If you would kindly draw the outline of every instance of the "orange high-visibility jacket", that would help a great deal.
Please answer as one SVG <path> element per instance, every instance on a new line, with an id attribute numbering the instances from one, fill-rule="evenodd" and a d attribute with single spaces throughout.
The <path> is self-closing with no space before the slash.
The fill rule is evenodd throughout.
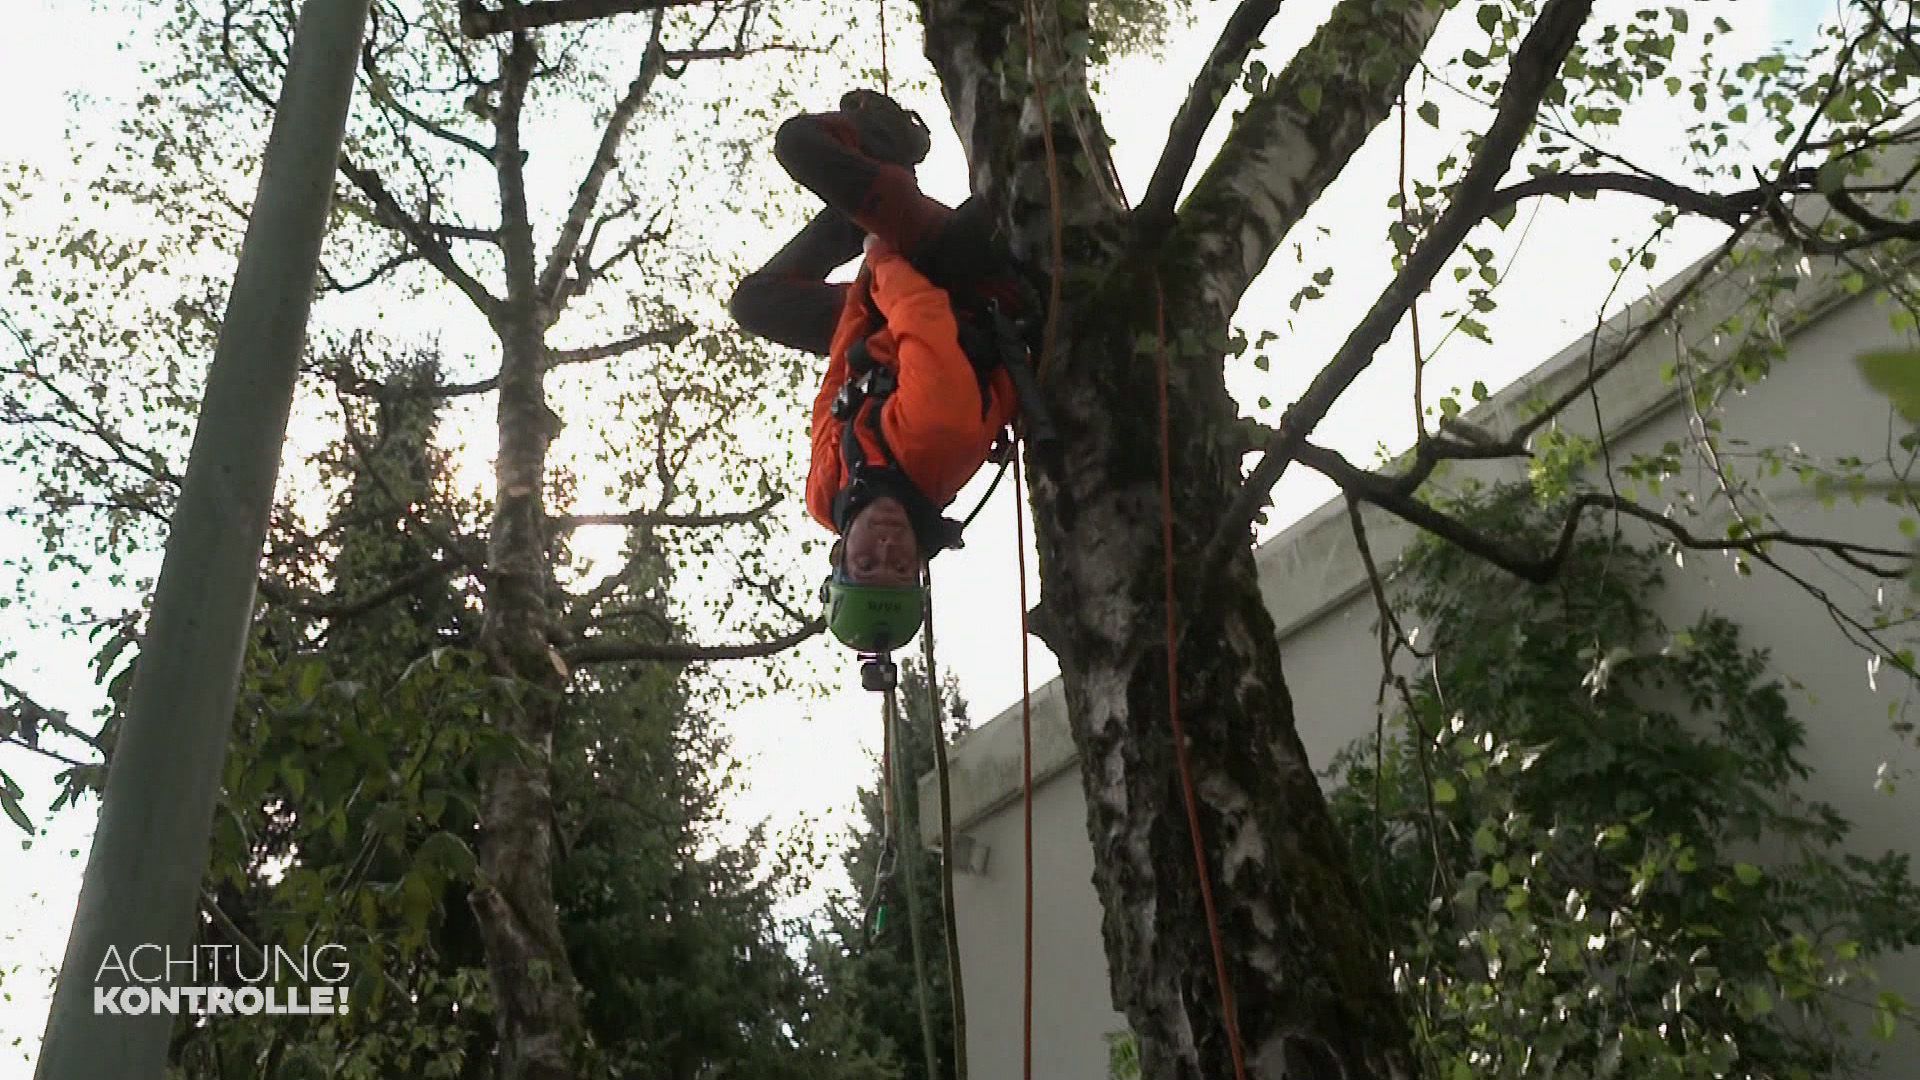
<path id="1" fill-rule="evenodd" d="M 959 342 L 955 316 L 946 291 L 932 284 L 892 248 L 881 246 L 870 252 L 840 316 L 831 344 L 827 372 L 813 408 L 811 463 L 807 486 L 807 507 L 816 520 L 834 530 L 832 503 L 850 477 L 842 452 L 845 423 L 851 421 L 868 465 L 887 465 L 887 456 L 872 435 L 866 411 L 881 408 L 881 428 L 895 461 L 915 487 L 938 507 L 946 506 L 986 460 L 996 436 L 1017 412 L 1017 396 L 1006 370 L 995 370 L 987 381 L 988 402 L 983 410 L 980 380 Z M 895 368 L 897 388 L 889 397 L 865 401 L 858 415 L 845 422 L 832 416 L 834 398 L 852 373 L 847 361 L 848 349 L 863 336 L 874 362 Z M 867 289 L 886 322 L 876 334 L 862 296 Z"/>

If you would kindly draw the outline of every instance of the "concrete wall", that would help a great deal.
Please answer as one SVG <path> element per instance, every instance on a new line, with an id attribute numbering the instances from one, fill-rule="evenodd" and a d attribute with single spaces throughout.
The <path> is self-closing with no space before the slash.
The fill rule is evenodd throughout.
<path id="1" fill-rule="evenodd" d="M 1853 848 L 1866 855 L 1893 849 L 1920 856 L 1920 780 L 1888 794 L 1874 789 L 1878 768 L 1913 769 L 1920 757 L 1890 730 L 1889 709 L 1904 709 L 1911 686 L 1889 667 L 1870 685 L 1867 654 L 1845 640 L 1820 604 L 1782 576 L 1763 569 L 1742 579 L 1726 557 L 1689 551 L 1669 573 L 1660 613 L 1678 629 L 1709 608 L 1740 623 L 1748 646 L 1769 649 L 1796 714 L 1810 728 L 1805 760 L 1816 771 L 1804 794 L 1830 803 L 1856 824 Z M 1081 792 L 1059 686 L 1051 683 L 1036 702 L 1035 731 L 1035 1074 L 1055 1080 L 1100 1080 L 1107 1074 L 1104 1036 L 1125 1026 L 1112 1008 Z M 1329 504 L 1265 545 L 1259 554 L 1263 588 L 1276 616 L 1302 740 L 1317 766 L 1373 728 L 1378 666 L 1374 610 L 1342 506 Z M 1021 843 L 1018 707 L 974 732 L 954 754 L 955 823 L 974 844 L 974 872 L 959 874 L 956 889 L 969 1022 L 969 1056 L 976 1076 L 1017 1076 L 1020 1049 Z M 1767 380 L 1723 408 L 1727 433 L 1767 445 L 1789 433 L 1810 456 L 1881 458 L 1903 428 L 1855 373 L 1852 355 L 1894 340 L 1884 309 L 1868 297 L 1834 303 L 1829 281 L 1811 280 L 1791 302 L 1775 308 L 1784 321 L 1801 323 L 1789 340 L 1789 357 Z M 1621 459 L 1687 437 L 1687 412 L 1659 369 L 1675 355 L 1671 336 L 1655 335 L 1602 386 L 1606 426 Z M 1801 531 L 1902 548 L 1894 516 L 1886 505 L 1821 508 L 1790 476 L 1770 486 L 1777 514 Z M 1472 415 L 1495 433 L 1509 430 L 1527 397 L 1563 386 L 1585 370 L 1585 342 L 1575 344 Z M 1830 560 L 1793 553 L 1781 561 L 1858 614 L 1872 602 L 1875 583 L 1863 575 L 1838 573 Z M 1742 283 L 1727 279 L 1683 328 L 1690 341 L 1711 342 L 1711 328 L 1737 297 Z M 1392 559 L 1412 537 L 1408 526 L 1370 513 L 1369 538 L 1377 560 Z M 1920 1002 L 1920 954 L 1882 962 L 1884 985 Z M 1702 465 L 1670 480 L 1659 497 L 1641 489 L 1639 501 L 1656 506 L 1685 488 L 1705 494 L 1716 485 Z M 1880 1043 L 1884 1080 L 1911 1076 L 1920 1045 L 1910 1038 L 1892 1048 Z M 1615 338 L 1647 314 L 1658 298 L 1610 323 L 1606 335 Z M 1591 433 L 1590 409 L 1571 409 L 1566 428 Z M 1726 518 L 1688 521 L 1695 534 L 1722 534 Z"/>

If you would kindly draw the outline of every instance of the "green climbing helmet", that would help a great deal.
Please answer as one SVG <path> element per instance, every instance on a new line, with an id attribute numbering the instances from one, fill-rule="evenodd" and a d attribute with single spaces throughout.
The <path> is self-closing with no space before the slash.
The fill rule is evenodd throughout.
<path id="1" fill-rule="evenodd" d="M 921 586 L 888 586 L 860 584 L 850 580 L 837 569 L 821 587 L 827 627 L 841 643 L 863 654 L 884 654 L 899 648 L 911 641 L 919 629 L 923 618 L 925 591 Z"/>

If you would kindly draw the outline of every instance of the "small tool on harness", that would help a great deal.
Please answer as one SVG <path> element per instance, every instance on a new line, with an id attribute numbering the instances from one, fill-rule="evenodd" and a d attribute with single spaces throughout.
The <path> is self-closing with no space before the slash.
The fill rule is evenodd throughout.
<path id="1" fill-rule="evenodd" d="M 877 654 L 861 654 L 861 678 L 863 689 L 873 692 L 890 692 L 898 687 L 898 669 L 889 652 Z"/>
<path id="2" fill-rule="evenodd" d="M 889 912 L 886 896 L 897 866 L 897 848 L 889 827 L 882 839 L 881 848 L 867 902 L 863 914 L 863 934 L 869 943 L 885 931 Z"/>

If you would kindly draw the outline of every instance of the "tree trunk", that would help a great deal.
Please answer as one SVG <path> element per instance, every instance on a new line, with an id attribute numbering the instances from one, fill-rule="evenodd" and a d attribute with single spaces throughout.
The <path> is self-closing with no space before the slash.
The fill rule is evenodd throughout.
<path id="1" fill-rule="evenodd" d="M 1146 1076 L 1200 1080 L 1233 1074 L 1168 713 L 1155 356 L 1136 347 L 1130 330 L 1075 338 L 1058 377 L 1049 380 L 1052 408 L 1074 435 L 1072 453 L 1035 463 L 1032 474 L 1048 641 L 1060 659 L 1087 805 L 1115 1001 L 1141 1038 Z M 1179 705 L 1228 973 L 1249 1077 L 1401 1078 L 1415 1075 L 1405 1024 L 1387 977 L 1387 965 L 1295 727 L 1275 630 L 1258 590 L 1250 549 L 1239 552 L 1212 594 L 1219 599 L 1206 611 L 1184 606 L 1215 517 L 1239 485 L 1238 454 L 1218 439 L 1234 417 L 1218 366 L 1181 358 L 1170 340 L 1172 484 L 1177 617 L 1189 625 L 1178 654 Z M 1157 309 L 1152 282 L 1135 280 L 1131 297 L 1108 293 L 1084 306 L 1073 327 L 1093 330 L 1101 313 Z M 1197 305 L 1171 293 L 1164 298 L 1172 326 Z"/>
<path id="2" fill-rule="evenodd" d="M 1029 87 L 995 70 L 999 57 L 1026 54 L 1026 6 L 1013 0 L 922 0 L 928 47 L 970 162 L 973 190 L 998 208 L 1018 254 L 1028 266 L 1061 271 L 1054 340 L 1041 374 L 1064 450 L 1029 461 L 1043 597 L 1034 625 L 1058 656 L 1083 780 L 1114 1000 L 1140 1039 L 1144 1074 L 1159 1080 L 1218 1080 L 1235 1075 L 1169 725 L 1157 358 L 1162 337 L 1170 374 L 1171 463 L 1178 616 L 1187 626 L 1178 655 L 1179 693 L 1204 848 L 1249 1077 L 1385 1079 L 1417 1076 L 1406 1022 L 1391 988 L 1386 960 L 1296 730 L 1273 623 L 1258 591 L 1250 543 L 1240 548 L 1197 611 L 1198 560 L 1242 480 L 1236 406 L 1225 390 L 1223 356 L 1237 299 L 1266 256 L 1382 117 L 1438 14 L 1412 3 L 1391 20 L 1349 2 L 1311 48 L 1348 64 L 1316 69 L 1341 107 L 1278 122 L 1256 114 L 1291 140 L 1224 151 L 1240 213 L 1219 213 L 1233 199 L 1212 198 L 1196 212 L 1205 228 L 1145 243 L 1103 161 L 1106 139 L 1079 65 L 1045 43 L 1070 41 L 1085 25 L 1039 24 L 1043 96 L 1055 103 L 1047 145 Z M 1371 66 L 1361 75 L 1360 46 L 1333 41 L 1360 28 Z"/>
<path id="3" fill-rule="evenodd" d="M 488 719 L 510 746 L 482 781 L 478 886 L 471 899 L 483 936 L 492 981 L 501 1080 L 561 1080 L 577 1075 L 585 1041 L 575 979 L 562 936 L 554 894 L 552 748 L 568 674 L 550 639 L 554 625 L 544 499 L 547 453 L 557 421 L 544 399 L 544 334 L 519 140 L 519 113 L 535 60 L 531 40 L 518 33 L 503 68 L 502 104 L 496 115 L 506 297 L 494 324 L 502 344 L 497 420 L 496 507 L 489 542 L 489 571 L 480 646 L 493 670 L 513 690 L 503 695 Z"/>

